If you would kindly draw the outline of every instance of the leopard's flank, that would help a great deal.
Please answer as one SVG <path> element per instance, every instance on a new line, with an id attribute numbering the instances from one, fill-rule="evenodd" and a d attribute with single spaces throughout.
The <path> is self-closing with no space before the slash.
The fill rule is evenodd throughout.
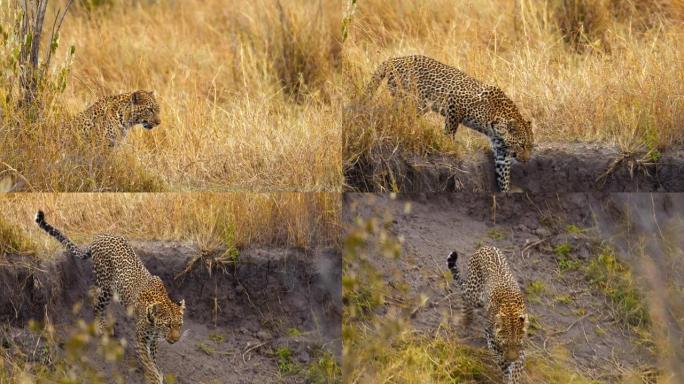
<path id="1" fill-rule="evenodd" d="M 453 252 L 448 256 L 447 264 L 455 280 L 460 286 L 463 299 L 464 311 L 464 321 L 467 326 L 472 320 L 474 307 L 483 306 L 485 313 L 485 319 L 484 329 L 488 347 L 493 352 L 495 360 L 502 370 L 507 384 L 514 384 L 519 382 L 523 372 L 525 355 L 523 345 L 527 333 L 528 319 L 524 297 L 508 265 L 506 258 L 499 249 L 489 246 L 485 246 L 478 249 L 468 260 L 465 279 L 462 278 L 457 265 L 458 252 Z"/>
<path id="2" fill-rule="evenodd" d="M 107 234 L 97 235 L 94 241 L 86 248 L 80 248 L 58 230 L 46 222 L 43 211 L 37 211 L 36 223 L 51 236 L 55 238 L 67 249 L 68 253 L 81 259 L 91 258 L 96 278 L 96 296 L 95 313 L 100 333 L 106 330 L 105 309 L 116 293 L 124 306 L 133 310 L 136 332 L 136 350 L 144 371 L 146 382 L 155 384 L 162 383 L 162 375 L 156 364 L 157 340 L 162 334 L 168 343 L 175 343 L 180 339 L 185 307 L 184 299 L 177 303 L 170 299 L 161 278 L 150 273 L 125 239 L 121 237 Z"/>
<path id="3" fill-rule="evenodd" d="M 459 123 L 487 135 L 491 142 L 494 154 L 497 186 L 500 191 L 506 192 L 510 191 L 510 175 L 511 159 L 515 158 L 524 162 L 529 160 L 534 142 L 531 122 L 523 118 L 515 104 L 498 87 L 485 84 L 469 76 L 460 70 L 425 56 L 416 55 L 389 59 L 378 67 L 369 83 L 366 93 L 369 98 L 385 78 L 390 92 L 394 97 L 398 94 L 409 95 L 414 98 L 420 115 L 431 110 L 445 116 L 445 131 L 449 134 L 456 134 Z"/>
<path id="4" fill-rule="evenodd" d="M 162 123 L 159 116 L 160 109 L 153 92 L 139 90 L 137 91 L 102 98 L 74 117 L 67 125 L 70 129 L 74 130 L 87 139 L 93 140 L 95 144 L 104 144 L 109 147 L 114 147 L 122 142 L 131 128 L 138 124 L 149 130 Z"/>

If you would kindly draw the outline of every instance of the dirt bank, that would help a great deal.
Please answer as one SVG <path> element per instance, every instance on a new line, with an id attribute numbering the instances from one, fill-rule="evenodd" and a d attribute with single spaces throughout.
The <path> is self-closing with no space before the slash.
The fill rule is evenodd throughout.
<path id="1" fill-rule="evenodd" d="M 340 355 L 340 327 L 341 303 L 339 282 L 341 270 L 339 253 L 328 249 L 306 251 L 295 249 L 251 249 L 241 252 L 237 264 L 209 269 L 204 261 L 212 259 L 209 254 L 189 271 L 182 273 L 192 258 L 199 254 L 197 248 L 188 244 L 152 242 L 134 242 L 133 246 L 151 272 L 161 277 L 173 299 L 185 298 L 187 307 L 184 328 L 189 332 L 174 346 L 160 340 L 158 364 L 164 373 L 175 375 L 178 383 L 205 383 L 306 382 L 310 376 L 306 368 L 328 353 L 337 361 Z M 93 320 L 89 304 L 78 312 L 71 311 L 75 304 L 87 301 L 86 295 L 94 279 L 90 262 L 59 255 L 56 262 L 36 264 L 21 257 L 10 257 L 3 260 L 0 275 L 3 293 L 0 299 L 0 321 L 8 326 L 2 335 L 4 344 L 26 346 L 32 335 L 25 329 L 30 319 L 42 320 L 47 313 L 62 338 L 73 328 L 77 319 Z M 127 383 L 142 383 L 141 374 L 135 362 L 135 354 L 130 346 L 133 328 L 119 304 L 110 305 L 116 318 L 115 335 L 129 340 L 121 366 L 112 368 L 102 361 L 94 362 L 106 371 L 115 370 L 122 373 Z M 287 350 L 290 357 L 278 353 Z"/>
<path id="2" fill-rule="evenodd" d="M 632 247 L 623 247 L 622 240 L 626 235 L 639 242 L 630 222 L 636 218 L 634 206 L 645 205 L 644 218 L 657 218 L 667 239 L 667 232 L 681 228 L 682 218 L 675 213 L 684 203 L 681 195 L 618 194 L 514 195 L 494 197 L 480 194 L 429 194 L 401 195 L 395 200 L 383 195 L 347 194 L 344 200 L 344 221 L 349 224 L 357 217 L 389 217 L 389 230 L 403 240 L 401 257 L 397 259 L 379 256 L 372 261 L 392 287 L 398 287 L 391 297 L 404 303 L 422 303 L 411 316 L 412 326 L 425 335 L 438 335 L 445 325 L 451 329 L 459 329 L 461 301 L 457 289 L 453 286 L 446 267 L 446 256 L 453 250 L 460 251 L 462 263 L 478 246 L 485 244 L 495 245 L 504 251 L 521 286 L 525 290 L 532 322 L 529 346 L 528 382 L 557 382 L 541 374 L 538 364 L 548 367 L 563 361 L 564 370 L 572 369 L 592 380 L 611 383 L 638 378 L 651 383 L 654 368 L 660 363 L 653 340 L 647 333 L 624 325 L 622 315 L 588 277 L 586 268 L 605 244 L 614 244 L 622 260 L 632 267 L 634 278 L 643 295 L 642 300 L 654 303 L 658 287 L 650 286 Z M 683 287 L 682 262 L 665 258 L 659 276 L 666 287 Z M 484 335 L 458 332 L 464 344 L 485 348 Z M 668 332 L 673 343 L 667 348 L 679 354 L 681 328 L 673 321 Z M 666 299 L 668 309 L 680 314 L 681 299 L 673 295 L 676 302 Z M 671 371 L 667 366 L 661 366 L 662 371 Z"/>
<path id="3" fill-rule="evenodd" d="M 535 193 L 554 192 L 642 192 L 657 191 L 679 192 L 684 190 L 684 149 L 667 151 L 657 162 L 643 160 L 644 154 L 623 154 L 619 150 L 595 144 L 575 144 L 540 144 L 535 150 L 531 159 L 526 163 L 514 163 L 512 169 L 513 185 L 522 191 Z M 399 152 L 376 153 L 371 161 L 366 157 L 345 169 L 346 190 L 361 192 L 378 192 L 395 191 L 408 193 L 417 192 L 487 192 L 496 190 L 493 159 L 489 151 L 476 153 L 465 159 L 439 155 L 425 157 L 407 156 Z"/>

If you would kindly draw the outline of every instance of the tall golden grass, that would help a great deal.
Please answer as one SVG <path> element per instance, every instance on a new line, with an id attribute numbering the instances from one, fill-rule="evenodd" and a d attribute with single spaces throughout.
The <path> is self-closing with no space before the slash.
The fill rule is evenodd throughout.
<path id="1" fill-rule="evenodd" d="M 350 100 L 362 100 L 365 86 L 376 66 L 390 57 L 412 54 L 423 54 L 457 67 L 474 77 L 502 88 L 534 123 L 536 143 L 582 141 L 603 143 L 629 151 L 659 151 L 684 144 L 684 1 L 584 0 L 511 1 L 497 0 L 429 0 L 418 2 L 391 2 L 379 0 L 359 1 L 349 24 L 349 36 L 345 44 L 345 53 L 351 85 Z M 388 146 L 415 153 L 468 151 L 488 144 L 481 135 L 466 129 L 458 130 L 456 143 L 449 144 L 436 138 L 443 130 L 443 121 L 434 115 L 427 117 L 429 134 L 417 134 L 410 107 L 404 115 L 406 122 L 398 122 L 383 115 L 396 112 L 387 102 L 387 91 L 380 90 L 370 109 L 357 105 L 345 111 L 344 126 L 344 159 L 348 164 L 374 148 Z"/>
<path id="2" fill-rule="evenodd" d="M 10 251 L 31 251 L 39 256 L 51 255 L 61 246 L 37 226 L 33 220 L 38 209 L 45 211 L 47 221 L 78 243 L 89 243 L 97 233 L 110 233 L 124 236 L 132 240 L 163 240 L 192 242 L 202 249 L 210 250 L 225 246 L 239 248 L 255 246 L 312 248 L 318 246 L 332 246 L 337 242 L 338 220 L 340 205 L 339 195 L 330 193 L 275 193 L 271 194 L 227 193 L 172 193 L 150 194 L 122 193 L 88 193 L 78 194 L 62 193 L 0 194 L 0 244 L 7 244 Z"/>
<path id="3" fill-rule="evenodd" d="M 341 34 L 338 28 L 345 5 L 327 1 L 267 0 L 207 1 L 196 0 L 144 2 L 123 0 L 88 2 L 91 6 L 74 6 L 64 21 L 56 62 L 63 62 L 68 45 L 75 45 L 75 55 L 65 92 L 50 100 L 47 113 L 37 121 L 30 121 L 8 99 L 7 77 L 0 76 L 0 121 L 3 127 L 0 137 L 0 171 L 13 174 L 26 190 L 49 191 L 150 191 L 169 190 L 338 191 L 341 184 L 341 149 L 338 117 L 342 100 Z M 56 139 L 71 136 L 61 126 L 68 116 L 81 111 L 101 96 L 131 91 L 136 89 L 155 90 L 160 104 L 162 125 L 149 132 L 135 128 L 122 147 L 111 154 L 93 154 L 83 142 L 68 146 Z M 11 18 L 16 2 L 0 6 L 0 19 L 5 31 L 11 31 Z M 0 53 L 10 55 L 9 44 L 0 45 Z M 63 5 L 64 1 L 52 1 L 51 8 Z"/>

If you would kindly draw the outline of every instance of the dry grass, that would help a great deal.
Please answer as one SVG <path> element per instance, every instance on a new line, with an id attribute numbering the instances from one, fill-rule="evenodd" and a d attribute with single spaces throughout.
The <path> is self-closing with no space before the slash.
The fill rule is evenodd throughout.
<path id="1" fill-rule="evenodd" d="M 458 130 L 456 143 L 449 144 L 435 137 L 443 131 L 443 120 L 433 115 L 427 121 L 428 128 L 417 125 L 409 107 L 402 117 L 384 118 L 384 114 L 397 112 L 383 85 L 369 109 L 358 105 L 374 67 L 390 57 L 411 54 L 424 54 L 454 66 L 483 81 L 501 87 L 534 122 L 536 143 L 585 141 L 600 142 L 627 150 L 659 151 L 684 144 L 684 24 L 684 1 L 553 0 L 545 2 L 489 0 L 467 1 L 431 0 L 420 2 L 389 2 L 378 0 L 359 1 L 349 29 L 349 37 L 345 44 L 345 58 L 351 83 L 350 97 L 352 108 L 347 109 L 344 120 L 344 158 L 347 165 L 379 148 L 396 148 L 416 154 L 468 151 L 488 145 L 481 135 L 466 129 Z M 428 129 L 428 134 L 417 134 L 417 129 Z"/>
<path id="2" fill-rule="evenodd" d="M 0 243 L 19 244 L 13 247 L 34 248 L 38 254 L 48 254 L 60 248 L 59 244 L 39 229 L 33 220 L 37 209 L 44 210 L 48 221 L 77 242 L 89 242 L 96 233 L 112 233 L 140 240 L 169 240 L 192 241 L 203 249 L 209 250 L 224 246 L 240 248 L 250 246 L 267 246 L 310 247 L 335 244 L 338 229 L 339 195 L 323 193 L 291 193 L 269 194 L 226 193 L 104 194 L 53 194 L 34 193 L 3 195 L 0 199 L 0 235 L 11 234 L 10 242 L 3 238 Z M 11 228 L 11 233 L 1 228 Z"/>
<path id="3" fill-rule="evenodd" d="M 0 125 L 0 172 L 10 170 L 26 189 L 44 191 L 156 191 L 163 190 L 338 191 L 342 182 L 339 112 L 342 108 L 341 88 L 343 83 L 339 26 L 344 6 L 327 1 L 267 0 L 227 2 L 215 0 L 141 2 L 135 1 L 111 0 L 89 12 L 85 7 L 75 7 L 65 20 L 56 62 L 63 62 L 67 47 L 73 44 L 76 52 L 66 90 L 55 97 L 48 97 L 48 111 L 41 120 L 31 122 L 11 101 L 7 103 L 8 77 L 0 75 Z M 103 155 L 90 153 L 82 144 L 66 145 L 52 138 L 71 136 L 60 127 L 66 116 L 81 111 L 101 96 L 131 91 L 135 89 L 155 90 L 160 103 L 162 124 L 148 133 L 137 127 L 114 154 Z M 3 3 L 0 13 L 0 21 L 9 32 L 10 7 Z M 11 42 L 0 46 L 0 55 L 10 54 Z"/>

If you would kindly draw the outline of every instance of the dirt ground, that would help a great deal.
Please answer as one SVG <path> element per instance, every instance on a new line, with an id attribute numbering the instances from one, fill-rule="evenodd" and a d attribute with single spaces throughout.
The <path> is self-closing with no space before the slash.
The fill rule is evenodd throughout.
<path id="1" fill-rule="evenodd" d="M 153 242 L 133 242 L 133 247 L 151 272 L 162 277 L 173 300 L 185 299 L 187 306 L 184 325 L 184 336 L 173 346 L 160 339 L 157 361 L 162 373 L 175 375 L 177 383 L 300 383 L 309 381 L 306 369 L 285 371 L 278 363 L 306 368 L 326 354 L 339 363 L 341 343 L 340 338 L 341 295 L 340 290 L 341 267 L 339 253 L 330 249 L 303 250 L 297 249 L 250 249 L 241 252 L 237 266 L 213 267 L 211 271 L 206 267 L 211 255 L 194 265 L 191 271 L 181 275 L 188 263 L 199 252 L 194 246 L 186 244 Z M 46 313 L 54 324 L 60 339 L 73 330 L 77 319 L 93 320 L 92 311 L 86 304 L 77 312 L 71 311 L 75 304 L 83 302 L 94 278 L 89 261 L 76 260 L 59 255 L 53 264 L 32 265 L 20 257 L 7 258 L 0 269 L 0 281 L 4 293 L 0 299 L 0 319 L 5 325 L 2 330 L 3 345 L 18 346 L 28 356 L 40 341 L 27 329 L 28 319 L 42 320 Z M 110 307 L 116 320 L 115 336 L 127 338 L 128 342 L 122 363 L 114 366 L 94 357 L 93 364 L 109 374 L 120 373 L 127 383 L 143 383 L 132 346 L 134 328 L 119 304 Z M 290 351 L 291 357 L 284 359 L 275 352 L 284 348 Z"/>
<path id="2" fill-rule="evenodd" d="M 461 263 L 481 244 L 495 245 L 504 251 L 521 287 L 526 290 L 534 282 L 542 284 L 541 292 L 534 296 L 527 294 L 528 310 L 533 320 L 527 349 L 530 359 L 544 359 L 563 351 L 568 360 L 567 364 L 591 379 L 611 383 L 622 380 L 627 371 L 646 378 L 657 360 L 653 347 L 637 332 L 620 325 L 615 312 L 610 310 L 606 296 L 591 285 L 581 270 L 560 271 L 557 244 L 569 244 L 572 250 L 566 257 L 572 262 L 584 266 L 593 255 L 594 250 L 604 242 L 617 242 L 616 247 L 621 248 L 625 218 L 624 203 L 630 203 L 630 194 L 503 195 L 469 194 L 401 194 L 395 200 L 388 195 L 345 194 L 343 219 L 349 224 L 358 217 L 391 217 L 390 232 L 403 239 L 401 258 L 397 260 L 380 256 L 373 262 L 394 288 L 407 283 L 408 293 L 398 290 L 396 300 L 412 301 L 405 296 L 423 297 L 424 303 L 413 315 L 413 326 L 425 334 L 436 334 L 444 322 L 458 328 L 461 304 L 458 290 L 452 283 L 446 264 L 447 255 L 453 250 L 459 251 Z M 648 218 L 656 217 L 664 222 L 684 207 L 684 195 L 660 195 L 638 194 L 633 198 L 648 206 Z M 478 347 L 486 347 L 483 334 L 461 333 L 463 342 Z M 577 229 L 568 232 L 568 225 Z M 625 260 L 631 264 L 638 260 Z"/>
<path id="3" fill-rule="evenodd" d="M 656 162 L 646 159 L 643 153 L 626 154 L 605 145 L 581 143 L 547 143 L 538 145 L 528 163 L 519 163 L 514 161 L 511 172 L 513 187 L 521 191 L 532 193 L 573 192 L 684 192 L 684 149 L 674 149 L 667 152 Z M 376 158 L 383 158 L 382 162 L 363 159 L 345 170 L 345 189 L 354 192 L 382 192 L 393 191 L 405 193 L 447 192 L 487 192 L 496 191 L 493 158 L 489 150 L 474 153 L 465 158 L 435 155 L 427 157 L 407 156 L 398 151 L 392 150 L 385 153 L 378 153 Z"/>

